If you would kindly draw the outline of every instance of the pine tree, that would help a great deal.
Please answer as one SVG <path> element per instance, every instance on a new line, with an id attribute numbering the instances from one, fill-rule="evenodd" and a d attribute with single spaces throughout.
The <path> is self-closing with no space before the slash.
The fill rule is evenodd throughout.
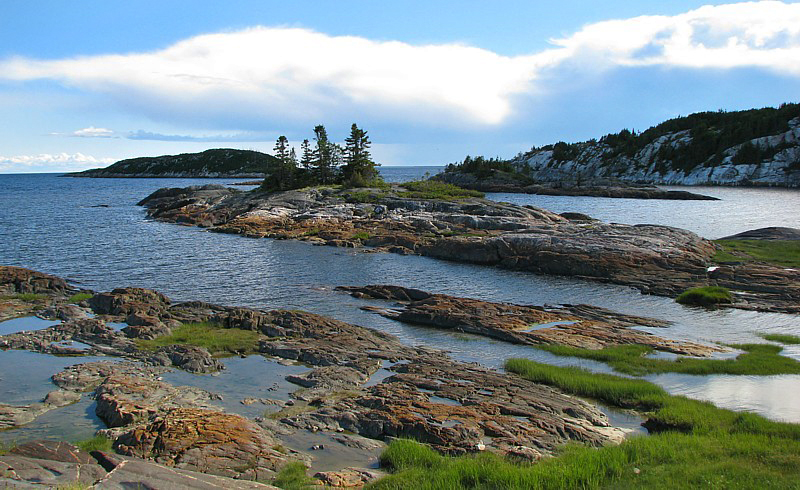
<path id="1" fill-rule="evenodd" d="M 296 165 L 296 158 L 293 147 L 290 149 L 288 139 L 282 134 L 277 140 L 274 148 L 275 156 L 278 160 L 270 175 L 266 177 L 262 185 L 264 189 L 272 191 L 277 190 L 284 190 L 292 188 L 295 179 Z"/>
<path id="2" fill-rule="evenodd" d="M 344 158 L 345 165 L 342 169 L 345 182 L 354 187 L 367 185 L 374 180 L 377 176 L 376 164 L 372 161 L 369 151 L 371 144 L 367 132 L 359 128 L 354 122 L 351 127 L 350 136 L 345 139 Z"/>

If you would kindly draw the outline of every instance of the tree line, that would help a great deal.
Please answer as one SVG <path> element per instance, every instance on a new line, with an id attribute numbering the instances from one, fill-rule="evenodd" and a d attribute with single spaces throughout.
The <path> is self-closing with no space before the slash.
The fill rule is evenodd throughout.
<path id="1" fill-rule="evenodd" d="M 364 187 L 382 182 L 377 171 L 378 164 L 373 161 L 369 150 L 371 143 L 367 132 L 353 123 L 349 135 L 344 142 L 344 146 L 331 141 L 324 125 L 320 124 L 314 127 L 313 142 L 306 138 L 301 143 L 299 157 L 286 136 L 279 136 L 274 147 L 275 156 L 278 161 L 272 171 L 265 179 L 261 186 L 263 190 L 273 191 L 293 189 L 316 185 L 341 184 L 350 187 Z"/>

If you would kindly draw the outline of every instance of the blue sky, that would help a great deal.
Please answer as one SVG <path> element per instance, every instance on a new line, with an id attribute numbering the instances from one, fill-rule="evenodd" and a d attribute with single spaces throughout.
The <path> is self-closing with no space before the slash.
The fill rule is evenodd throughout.
<path id="1" fill-rule="evenodd" d="M 334 139 L 343 139 L 352 121 L 370 131 L 375 159 L 386 165 L 438 165 L 461 159 L 466 154 L 509 157 L 534 145 L 587 139 L 625 128 L 642 130 L 668 118 L 704 110 L 734 110 L 797 102 L 800 86 L 800 3 L 772 1 L 738 3 L 646 0 L 637 2 L 424 1 L 385 2 L 313 1 L 278 2 L 268 1 L 38 1 L 2 0 L 0 10 L 0 173 L 64 171 L 104 166 L 122 158 L 198 151 L 229 146 L 270 152 L 278 135 L 285 134 L 294 144 L 311 136 L 311 127 L 323 122 Z"/>

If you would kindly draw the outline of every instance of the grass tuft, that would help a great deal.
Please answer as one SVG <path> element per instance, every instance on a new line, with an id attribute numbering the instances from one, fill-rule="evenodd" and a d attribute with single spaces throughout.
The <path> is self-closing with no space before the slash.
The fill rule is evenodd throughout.
<path id="1" fill-rule="evenodd" d="M 73 295 L 68 299 L 68 303 L 72 304 L 76 304 L 89 299 L 94 296 L 90 293 L 77 293 Z"/>
<path id="2" fill-rule="evenodd" d="M 318 488 L 313 486 L 316 480 L 307 476 L 306 472 L 306 468 L 301 462 L 293 462 L 286 465 L 277 475 L 272 482 L 273 485 L 285 490 L 302 490 L 312 488 Z"/>
<path id="3" fill-rule="evenodd" d="M 793 335 L 787 334 L 760 334 L 758 335 L 766 340 L 777 342 L 788 345 L 795 345 L 800 344 L 800 336 Z"/>
<path id="4" fill-rule="evenodd" d="M 796 240 L 715 240 L 721 248 L 713 258 L 717 263 L 729 262 L 763 262 L 786 267 L 800 267 L 800 241 Z"/>
<path id="5" fill-rule="evenodd" d="M 413 181 L 402 183 L 401 186 L 407 190 L 396 193 L 399 197 L 403 197 L 419 199 L 443 199 L 447 200 L 469 198 L 483 198 L 485 194 L 479 191 L 464 189 L 455 185 L 436 180 L 425 180 L 421 181 Z"/>
<path id="6" fill-rule="evenodd" d="M 644 357 L 654 350 L 650 347 L 639 345 L 625 345 L 608 347 L 596 350 L 559 345 L 542 345 L 536 347 L 557 355 L 590 359 L 606 363 L 618 372 L 639 376 L 644 375 L 670 372 L 697 375 L 725 374 L 734 375 L 759 375 L 800 374 L 800 362 L 780 354 L 784 348 L 771 344 L 732 344 L 731 347 L 745 351 L 734 359 L 707 359 L 692 357 L 679 357 L 673 360 Z"/>
<path id="7" fill-rule="evenodd" d="M 48 295 L 37 293 L 18 293 L 13 295 L 13 298 L 26 302 L 31 303 L 37 302 L 46 299 Z"/>
<path id="8" fill-rule="evenodd" d="M 102 435 L 97 435 L 89 439 L 75 442 L 74 445 L 86 452 L 96 451 L 97 450 L 107 452 L 112 451 L 112 440 Z"/>
<path id="9" fill-rule="evenodd" d="M 192 345 L 205 348 L 212 353 L 238 353 L 254 351 L 260 336 L 259 332 L 234 328 L 225 328 L 212 323 L 206 322 L 202 323 L 187 323 L 173 329 L 171 334 L 165 335 L 150 340 L 136 339 L 137 348 L 144 350 L 155 350 L 160 347 L 178 344 L 185 345 Z"/>
<path id="10" fill-rule="evenodd" d="M 733 299 L 731 293 L 727 288 L 716 286 L 705 286 L 690 289 L 680 294 L 675 300 L 679 303 L 689 305 L 705 306 L 706 307 L 720 304 L 731 303 Z"/>

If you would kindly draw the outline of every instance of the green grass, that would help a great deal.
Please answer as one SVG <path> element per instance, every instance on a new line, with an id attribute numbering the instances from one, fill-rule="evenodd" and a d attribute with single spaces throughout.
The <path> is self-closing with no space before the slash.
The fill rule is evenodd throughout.
<path id="1" fill-rule="evenodd" d="M 442 199 L 447 200 L 469 198 L 475 197 L 480 198 L 484 197 L 484 193 L 477 191 L 464 189 L 455 185 L 435 180 L 425 180 L 421 181 L 413 181 L 402 183 L 401 186 L 407 190 L 396 193 L 398 196 L 403 197 L 419 199 Z"/>
<path id="2" fill-rule="evenodd" d="M 557 456 L 532 464 L 516 463 L 488 453 L 456 457 L 442 456 L 428 447 L 410 440 L 396 439 L 381 456 L 382 465 L 394 473 L 368 486 L 373 489 L 510 489 L 691 488 L 800 488 L 800 425 L 774 422 L 754 414 L 734 412 L 718 408 L 708 403 L 670 395 L 652 383 L 603 374 L 597 374 L 578 368 L 553 366 L 522 359 L 511 359 L 506 362 L 506 369 L 532 381 L 557 387 L 570 394 L 591 397 L 618 407 L 633 408 L 648 414 L 651 426 L 660 430 L 652 435 L 628 439 L 619 445 L 594 448 L 574 444 L 566 445 Z"/>
<path id="3" fill-rule="evenodd" d="M 751 262 L 756 261 L 769 263 L 775 265 L 789 267 L 800 267 L 800 241 L 796 240 L 717 240 L 715 241 L 721 248 L 714 257 L 715 262 Z"/>
<path id="4" fill-rule="evenodd" d="M 173 329 L 171 334 L 162 336 L 149 340 L 136 339 L 137 348 L 144 350 L 155 350 L 160 347 L 177 344 L 198 346 L 206 348 L 212 353 L 230 353 L 253 352 L 260 337 L 258 332 L 233 328 L 224 328 L 211 323 L 187 323 Z"/>
<path id="5" fill-rule="evenodd" d="M 378 481 L 366 488 L 386 490 L 413 488 L 417 490 L 439 489 L 578 489 L 623 488 L 683 489 L 688 488 L 741 489 L 764 488 L 798 488 L 797 472 L 800 467 L 800 442 L 791 440 L 776 440 L 768 436 L 718 434 L 713 436 L 701 436 L 670 432 L 647 437 L 633 438 L 618 446 L 610 446 L 598 449 L 570 445 L 559 456 L 533 464 L 518 464 L 488 453 L 459 457 L 441 456 L 429 448 L 413 441 L 394 440 L 382 456 L 382 463 L 394 469 L 394 474 Z"/>
<path id="6" fill-rule="evenodd" d="M 306 472 L 306 468 L 301 462 L 294 462 L 286 465 L 276 476 L 271 483 L 273 485 L 285 490 L 300 490 L 312 488 L 318 488 L 313 486 L 315 480 L 307 476 Z"/>
<path id="7" fill-rule="evenodd" d="M 359 240 L 363 241 L 367 240 L 371 237 L 370 233 L 369 233 L 365 231 L 361 231 L 361 232 L 354 233 L 350 238 L 352 240 Z"/>
<path id="8" fill-rule="evenodd" d="M 595 350 L 558 345 L 542 345 L 537 347 L 557 355 L 576 357 L 604 362 L 619 372 L 634 375 L 641 375 L 670 372 L 697 375 L 723 374 L 738 375 L 759 375 L 800 374 L 800 362 L 780 354 L 784 348 L 771 344 L 732 344 L 731 347 L 745 351 L 734 359 L 708 359 L 682 356 L 672 360 L 644 357 L 654 351 L 650 347 L 639 345 L 624 345 Z"/>
<path id="9" fill-rule="evenodd" d="M 723 287 L 715 286 L 705 286 L 690 289 L 680 294 L 675 300 L 679 303 L 688 305 L 709 306 L 726 303 L 731 303 L 733 299 L 729 290 Z"/>
<path id="10" fill-rule="evenodd" d="M 78 447 L 87 453 L 96 450 L 107 452 L 112 451 L 112 440 L 102 435 L 97 435 L 89 439 L 75 442 L 74 445 Z"/>
<path id="11" fill-rule="evenodd" d="M 76 293 L 69 298 L 68 301 L 71 304 L 76 304 L 86 300 L 94 296 L 90 293 Z"/>
<path id="12" fill-rule="evenodd" d="M 793 335 L 787 334 L 760 334 L 758 335 L 766 340 L 777 342 L 788 345 L 793 345 L 800 344 L 800 336 Z"/>
<path id="13" fill-rule="evenodd" d="M 32 303 L 40 301 L 46 299 L 48 295 L 36 293 L 18 293 L 13 295 L 13 298 L 26 302 Z"/>

